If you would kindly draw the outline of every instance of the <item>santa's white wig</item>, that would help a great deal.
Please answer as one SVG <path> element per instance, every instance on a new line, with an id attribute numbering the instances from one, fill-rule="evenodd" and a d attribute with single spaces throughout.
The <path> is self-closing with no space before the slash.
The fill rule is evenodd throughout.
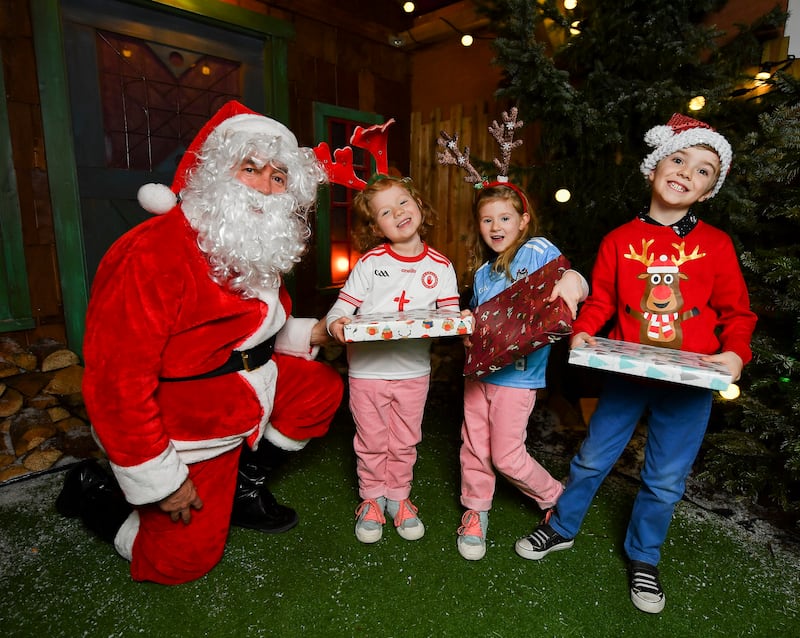
<path id="1" fill-rule="evenodd" d="M 174 208 L 178 201 L 191 225 L 198 233 L 198 245 L 209 259 L 212 279 L 226 285 L 248 297 L 257 296 L 259 289 L 279 286 L 281 275 L 290 271 L 305 251 L 310 233 L 308 215 L 316 200 L 318 186 L 326 181 L 326 173 L 311 149 L 299 147 L 295 137 L 283 124 L 250 111 L 237 102 L 228 102 L 203 128 L 187 150 L 179 165 L 171 189 L 157 185 L 148 185 L 140 189 L 139 200 L 143 207 L 151 212 L 162 213 Z M 286 193 L 265 195 L 240 183 L 235 176 L 238 169 L 247 160 L 260 167 L 270 164 L 287 172 Z"/>

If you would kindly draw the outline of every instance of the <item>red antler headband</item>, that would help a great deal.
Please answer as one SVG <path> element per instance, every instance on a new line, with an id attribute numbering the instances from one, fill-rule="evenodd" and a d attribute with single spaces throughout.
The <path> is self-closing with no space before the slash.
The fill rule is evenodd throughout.
<path id="1" fill-rule="evenodd" d="M 335 150 L 332 158 L 329 146 L 326 142 L 322 142 L 313 149 L 317 158 L 323 165 L 332 183 L 342 185 L 355 190 L 362 190 L 367 187 L 367 182 L 357 176 L 354 171 L 352 160 L 353 153 L 352 146 L 367 150 L 376 161 L 376 175 L 388 175 L 388 158 L 387 153 L 388 137 L 387 128 L 396 121 L 392 118 L 383 124 L 364 128 L 358 125 L 354 130 L 350 140 L 350 146 Z"/>
<path id="2" fill-rule="evenodd" d="M 437 143 L 443 150 L 437 154 L 437 161 L 443 165 L 454 165 L 466 171 L 465 181 L 473 184 L 476 189 L 482 189 L 503 186 L 510 188 L 519 196 L 523 206 L 523 212 L 527 212 L 526 198 L 520 188 L 509 181 L 508 176 L 511 154 L 513 150 L 523 144 L 523 140 L 513 140 L 514 132 L 523 126 L 523 122 L 517 119 L 518 111 L 517 107 L 512 107 L 509 112 L 502 112 L 503 123 L 501 125 L 495 119 L 488 129 L 497 142 L 500 148 L 500 158 L 494 158 L 493 163 L 499 169 L 495 181 L 489 181 L 487 177 L 481 175 L 472 164 L 469 158 L 470 148 L 465 146 L 463 152 L 459 151 L 458 144 L 459 136 L 457 132 L 452 136 L 441 130 Z"/>

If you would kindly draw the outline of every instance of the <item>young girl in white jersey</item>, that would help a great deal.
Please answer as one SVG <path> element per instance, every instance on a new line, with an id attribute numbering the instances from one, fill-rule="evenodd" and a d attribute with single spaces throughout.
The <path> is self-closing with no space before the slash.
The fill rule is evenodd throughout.
<path id="1" fill-rule="evenodd" d="M 430 339 L 407 339 L 381 342 L 347 343 L 350 407 L 356 426 L 354 445 L 361 502 L 356 511 L 355 535 L 362 543 L 375 543 L 381 538 L 386 514 L 391 517 L 400 536 L 407 540 L 416 540 L 424 536 L 424 526 L 410 498 L 413 469 L 417 457 L 416 446 L 421 440 L 421 424 L 430 381 Z M 354 313 L 366 314 L 447 308 L 458 311 L 459 301 L 455 270 L 447 258 L 427 245 L 423 239 L 436 220 L 435 211 L 423 198 L 410 179 L 379 175 L 354 197 L 355 241 L 363 255 L 356 264 L 327 316 L 328 331 L 339 343 L 345 343 L 343 327 Z"/>
<path id="2" fill-rule="evenodd" d="M 546 346 L 478 380 L 465 379 L 461 452 L 461 504 L 468 509 L 463 515 L 457 538 L 458 552 L 467 560 L 479 560 L 485 555 L 488 512 L 492 505 L 497 471 L 544 509 L 552 507 L 563 490 L 563 485 L 549 474 L 527 451 L 525 444 L 528 420 L 535 404 L 537 389 L 545 387 L 545 375 L 550 346 Z M 470 270 L 475 273 L 471 309 L 499 294 L 520 278 L 533 273 L 561 254 L 547 238 L 535 236 L 536 220 L 526 194 L 511 182 L 483 182 L 474 204 L 477 228 L 472 247 Z M 548 303 L 561 296 L 576 316 L 578 303 L 588 295 L 588 284 L 577 271 L 567 270 L 549 293 Z"/>

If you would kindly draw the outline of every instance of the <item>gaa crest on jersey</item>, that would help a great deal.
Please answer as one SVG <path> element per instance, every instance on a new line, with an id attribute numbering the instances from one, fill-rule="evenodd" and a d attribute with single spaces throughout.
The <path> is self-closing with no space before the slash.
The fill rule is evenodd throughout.
<path id="1" fill-rule="evenodd" d="M 422 274 L 421 281 L 424 287 L 431 289 L 436 287 L 438 283 L 438 277 L 435 273 L 430 271 L 427 271 Z"/>

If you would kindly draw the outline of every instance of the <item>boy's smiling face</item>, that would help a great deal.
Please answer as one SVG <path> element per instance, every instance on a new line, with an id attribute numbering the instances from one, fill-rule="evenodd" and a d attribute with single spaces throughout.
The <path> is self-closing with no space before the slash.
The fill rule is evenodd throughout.
<path id="1" fill-rule="evenodd" d="M 652 187 L 652 197 L 659 200 L 662 205 L 669 208 L 687 208 L 693 204 L 708 198 L 719 177 L 720 161 L 716 152 L 701 146 L 692 146 L 675 152 L 661 160 L 649 176 Z"/>

